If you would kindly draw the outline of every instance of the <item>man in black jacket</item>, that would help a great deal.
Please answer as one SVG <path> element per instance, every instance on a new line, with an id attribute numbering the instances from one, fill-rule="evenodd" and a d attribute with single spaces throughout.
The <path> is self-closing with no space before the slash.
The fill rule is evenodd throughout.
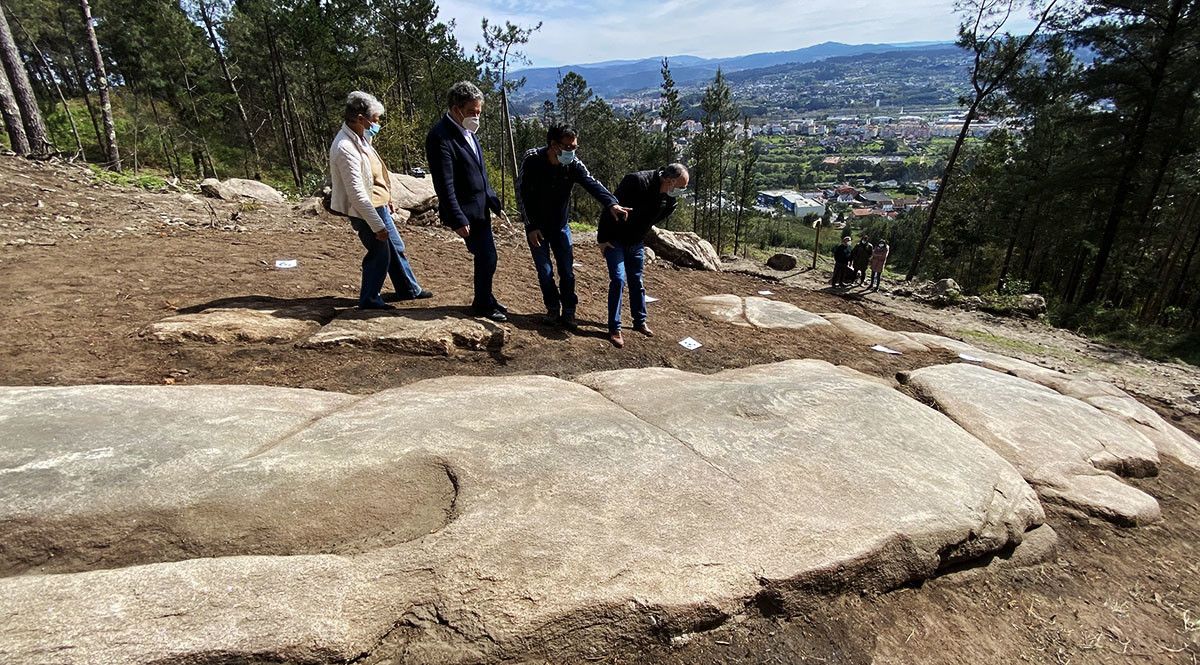
<path id="1" fill-rule="evenodd" d="M 507 221 L 501 202 L 488 181 L 482 148 L 476 136 L 483 107 L 483 95 L 477 86 L 467 81 L 461 81 L 452 85 L 448 93 L 448 111 L 431 129 L 426 138 L 426 154 L 435 190 L 438 196 L 438 210 L 441 221 L 465 239 L 467 248 L 474 258 L 474 295 L 472 306 L 474 312 L 496 321 L 507 321 L 507 309 L 496 300 L 493 293 L 493 280 L 497 262 L 497 253 L 489 214 L 493 212 Z"/>
<path id="2" fill-rule="evenodd" d="M 851 236 L 846 236 L 842 238 L 841 243 L 834 248 L 833 253 L 835 265 L 832 280 L 832 286 L 840 288 L 848 285 L 848 281 L 852 280 L 850 268 L 850 262 L 852 253 L 851 240 Z"/>
<path id="3" fill-rule="evenodd" d="M 688 170 L 681 164 L 675 163 L 656 170 L 642 171 L 629 174 L 623 178 L 615 193 L 620 205 L 630 210 L 626 221 L 616 219 L 609 208 L 600 217 L 597 240 L 600 244 L 608 266 L 610 281 L 608 304 L 608 323 L 611 343 L 621 349 L 624 344 L 620 328 L 621 301 L 625 283 L 629 284 L 630 304 L 634 329 L 648 336 L 654 335 L 646 323 L 647 315 L 643 280 L 644 260 L 644 237 L 652 226 L 670 216 L 676 207 L 676 198 L 684 193 L 689 180 Z"/>
<path id="4" fill-rule="evenodd" d="M 575 328 L 574 318 L 577 304 L 573 266 L 573 246 L 568 220 L 568 207 L 573 186 L 578 183 L 618 220 L 625 220 L 628 212 L 606 188 L 592 176 L 576 154 L 579 144 L 576 129 L 555 124 L 547 131 L 547 146 L 530 150 L 525 154 L 517 180 L 517 197 L 549 321 L 570 329 Z M 560 283 L 556 286 L 551 255 L 558 266 Z"/>

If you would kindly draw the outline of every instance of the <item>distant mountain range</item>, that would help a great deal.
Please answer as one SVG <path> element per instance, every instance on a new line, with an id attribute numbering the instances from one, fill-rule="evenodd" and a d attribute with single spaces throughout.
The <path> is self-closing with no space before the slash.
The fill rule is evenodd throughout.
<path id="1" fill-rule="evenodd" d="M 689 55 L 669 56 L 672 76 L 681 88 L 711 80 L 718 68 L 727 73 L 772 67 L 785 64 L 813 62 L 833 57 L 857 55 L 952 44 L 952 42 L 914 42 L 887 44 L 862 44 L 854 45 L 835 42 L 827 42 L 795 50 L 752 54 L 740 56 L 708 59 Z M 618 60 L 558 67 L 527 68 L 514 73 L 526 77 L 526 84 L 517 97 L 525 99 L 552 97 L 561 77 L 572 71 L 585 78 L 595 93 L 605 98 L 657 87 L 661 81 L 660 69 L 661 57 L 633 60 Z"/>

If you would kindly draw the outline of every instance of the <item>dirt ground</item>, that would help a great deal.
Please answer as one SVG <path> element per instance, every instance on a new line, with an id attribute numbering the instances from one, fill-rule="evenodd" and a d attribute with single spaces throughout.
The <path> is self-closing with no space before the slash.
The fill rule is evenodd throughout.
<path id="1" fill-rule="evenodd" d="M 658 261 L 647 268 L 647 291 L 661 300 L 649 306 L 654 339 L 627 330 L 625 349 L 613 349 L 606 340 L 604 319 L 607 278 L 599 251 L 587 245 L 577 247 L 581 331 L 570 335 L 540 322 L 541 300 L 528 251 L 515 235 L 502 235 L 496 293 L 512 312 L 509 340 L 499 352 L 423 358 L 359 349 L 311 350 L 289 344 L 169 345 L 146 341 L 137 334 L 142 327 L 172 314 L 266 297 L 290 303 L 321 301 L 351 308 L 357 292 L 361 246 L 346 224 L 299 213 L 290 206 L 234 204 L 173 192 L 157 194 L 99 184 L 78 167 L 0 157 L 0 378 L 5 385 L 65 385 L 95 383 L 260 384 L 367 393 L 447 374 L 494 375 L 537 373 L 565 377 L 614 368 L 662 366 L 705 372 L 793 358 L 820 358 L 889 379 L 900 371 L 951 358 L 945 353 L 888 356 L 857 346 L 836 330 L 763 332 L 706 321 L 685 307 L 690 297 L 716 293 L 751 295 L 762 289 L 812 312 L 849 312 L 888 328 L 950 333 L 987 348 L 1060 368 L 1095 373 L 1130 389 L 1194 435 L 1200 436 L 1195 397 L 1200 375 L 1193 367 L 1160 364 L 1113 351 L 1035 322 L 1003 321 L 972 313 L 937 311 L 885 294 L 848 297 L 822 290 L 818 274 L 771 282 L 750 275 L 682 270 Z M 1050 521 L 1061 537 L 1057 557 L 1035 568 L 960 572 L 887 594 L 817 598 L 759 609 L 706 633 L 645 649 L 592 652 L 571 644 L 553 645 L 554 659 L 571 662 L 764 663 L 1196 663 L 1200 656 L 1200 475 L 1167 460 L 1159 477 L 1129 481 L 1159 499 L 1165 519 L 1157 525 L 1125 530 L 1080 516 L 1051 510 Z M 470 258 L 458 238 L 442 229 L 403 227 L 414 270 L 434 299 L 399 306 L 461 312 L 470 300 Z M 677 342 L 690 335 L 705 346 L 688 352 Z M 275 259 L 298 259 L 296 269 L 274 269 Z"/>

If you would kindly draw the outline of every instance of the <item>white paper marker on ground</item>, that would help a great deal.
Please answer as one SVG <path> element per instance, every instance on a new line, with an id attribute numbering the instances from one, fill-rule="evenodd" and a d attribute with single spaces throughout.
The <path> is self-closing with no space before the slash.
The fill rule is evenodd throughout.
<path id="1" fill-rule="evenodd" d="M 769 290 L 759 290 L 757 294 L 766 296 L 773 295 L 773 292 Z"/>
<path id="2" fill-rule="evenodd" d="M 648 295 L 646 295 L 645 298 L 645 302 L 647 303 L 651 303 L 659 301 L 659 299 Z"/>
<path id="3" fill-rule="evenodd" d="M 298 267 L 298 260 L 294 259 L 288 259 L 284 260 L 275 260 L 275 267 L 281 269 L 295 268 Z"/>
<path id="4" fill-rule="evenodd" d="M 690 337 L 687 337 L 679 342 L 680 345 L 689 350 L 695 350 L 701 347 L 703 345 L 701 343 Z"/>
<path id="5" fill-rule="evenodd" d="M 973 356 L 967 354 L 963 354 L 959 353 L 959 358 L 965 361 L 977 363 L 981 363 L 984 362 L 983 359 Z"/>
<path id="6" fill-rule="evenodd" d="M 876 345 L 871 348 L 872 350 L 893 355 L 903 355 L 900 351 L 895 350 L 882 345 Z"/>

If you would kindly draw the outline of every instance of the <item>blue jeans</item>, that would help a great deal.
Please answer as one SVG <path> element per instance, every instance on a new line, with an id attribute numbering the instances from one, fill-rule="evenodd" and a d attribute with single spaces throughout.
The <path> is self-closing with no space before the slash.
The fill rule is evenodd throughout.
<path id="1" fill-rule="evenodd" d="M 634 326 L 646 323 L 647 315 L 643 277 L 644 271 L 644 243 L 628 245 L 613 243 L 611 247 L 604 250 L 610 281 L 608 301 L 608 325 L 610 333 L 620 331 L 622 296 L 627 282 L 630 298 L 630 307 Z"/>
<path id="2" fill-rule="evenodd" d="M 574 318 L 578 300 L 575 289 L 575 278 L 573 268 L 573 246 L 569 225 L 553 231 L 542 230 L 543 240 L 539 247 L 530 247 L 547 314 L 556 317 L 560 315 L 566 318 Z M 554 279 L 554 265 L 551 259 L 551 254 L 558 267 L 560 278 L 557 286 Z"/>
<path id="3" fill-rule="evenodd" d="M 375 233 L 365 220 L 353 217 L 349 219 L 367 252 L 362 262 L 362 278 L 359 299 L 359 307 L 377 307 L 384 304 L 380 292 L 389 274 L 398 297 L 411 299 L 420 293 L 421 289 L 405 255 L 405 245 L 386 206 L 375 208 L 383 220 L 388 233 L 388 241 L 377 240 Z"/>

